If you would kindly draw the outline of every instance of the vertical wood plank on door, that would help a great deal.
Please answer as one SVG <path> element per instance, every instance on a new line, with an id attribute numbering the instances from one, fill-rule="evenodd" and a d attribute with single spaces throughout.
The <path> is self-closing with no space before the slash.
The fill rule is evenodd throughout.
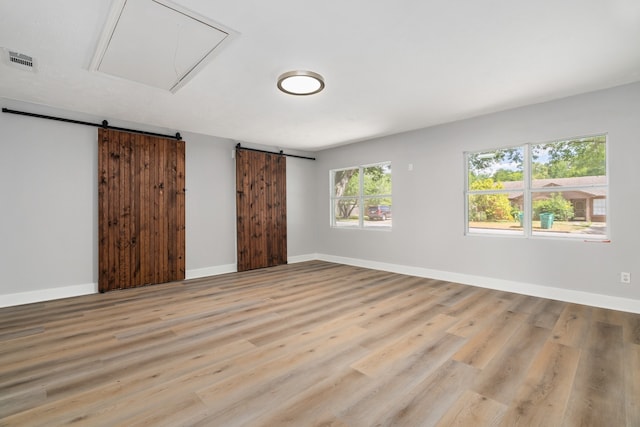
<path id="1" fill-rule="evenodd" d="M 267 265 L 265 259 L 265 241 L 266 237 L 264 234 L 265 211 L 264 188 L 264 169 L 265 159 L 257 156 L 254 152 L 249 154 L 250 160 L 251 173 L 249 177 L 251 183 L 252 193 L 251 213 L 252 219 L 250 225 L 251 233 L 250 244 L 253 251 L 248 261 L 249 268 L 254 269 L 261 265 Z"/>
<path id="2" fill-rule="evenodd" d="M 150 209 L 151 215 L 150 224 L 151 228 L 150 237 L 150 249 L 151 253 L 150 264 L 151 271 L 150 278 L 150 283 L 158 283 L 158 269 L 161 268 L 160 261 L 158 257 L 160 241 L 159 240 L 159 195 L 157 187 L 158 175 L 159 170 L 158 165 L 159 157 L 157 144 L 154 140 L 152 143 L 150 152 L 155 154 L 155 160 L 150 155 L 150 177 L 151 181 L 148 184 L 150 188 Z"/>
<path id="3" fill-rule="evenodd" d="M 99 288 L 100 292 L 185 279 L 185 202 L 184 198 L 185 166 L 185 142 L 103 129 L 99 129 L 99 259 Z"/>
<path id="4" fill-rule="evenodd" d="M 141 200 L 140 214 L 142 224 L 140 238 L 142 243 L 141 254 L 141 267 L 142 271 L 141 278 L 141 284 L 149 284 L 153 283 L 153 272 L 151 243 L 152 235 L 151 231 L 152 211 L 152 196 L 151 189 L 149 184 L 151 180 L 151 171 L 150 152 L 147 148 L 144 140 L 139 139 L 141 154 L 141 168 L 142 173 L 140 186 L 142 195 Z"/>
<path id="5" fill-rule="evenodd" d="M 157 271 L 156 283 L 161 283 L 166 281 L 167 258 L 166 254 L 167 250 L 166 231 L 167 233 L 166 220 L 166 194 L 165 190 L 166 180 L 166 146 L 160 142 L 158 144 L 158 149 L 160 157 L 158 164 L 157 195 L 158 193 L 158 225 L 159 247 L 157 248 L 156 259 L 159 260 L 160 265 Z"/>
<path id="6" fill-rule="evenodd" d="M 152 181 L 150 184 L 152 191 L 152 195 L 151 199 L 153 212 L 152 217 L 152 240 L 150 245 L 152 253 L 152 283 L 160 283 L 160 271 L 162 267 L 162 260 L 160 256 L 162 250 L 161 247 L 162 243 L 161 238 L 161 221 L 160 217 L 161 207 L 161 195 L 159 187 L 161 154 L 159 150 L 159 144 L 155 140 L 153 143 L 152 153 L 155 153 L 156 159 L 151 163 L 152 169 Z"/>
<path id="7" fill-rule="evenodd" d="M 266 154 L 264 170 L 264 190 L 265 207 L 264 211 L 265 224 L 270 224 L 270 227 L 265 227 L 265 237 L 264 241 L 265 253 L 265 261 L 268 266 L 274 265 L 273 260 L 276 255 L 277 247 L 277 234 L 275 219 L 277 197 L 274 197 L 274 192 L 276 185 L 277 178 L 276 174 L 277 166 L 275 163 L 275 156 Z"/>
<path id="8" fill-rule="evenodd" d="M 270 189 L 273 177 L 271 174 L 271 156 L 266 153 L 264 161 L 261 166 L 260 176 L 261 200 L 261 205 L 260 214 L 262 227 L 261 229 L 263 238 L 259 241 L 262 249 L 262 261 L 266 266 L 270 265 L 270 255 L 269 250 L 273 237 L 271 228 L 266 225 L 268 224 L 272 224 L 271 219 L 272 218 L 271 211 L 272 207 L 271 202 L 271 194 Z"/>
<path id="9" fill-rule="evenodd" d="M 237 150 L 236 154 L 236 221 L 237 243 L 237 257 L 238 269 L 244 268 L 244 263 L 247 256 L 248 249 L 244 238 L 247 234 L 247 227 L 248 221 L 246 215 L 246 211 L 248 191 L 246 187 L 247 175 L 246 158 L 245 151 Z"/>
<path id="10" fill-rule="evenodd" d="M 284 264 L 287 262 L 286 243 L 286 159 L 283 155 L 241 150 L 237 150 L 236 157 L 236 191 L 238 247 L 238 270 L 242 271 Z"/>
<path id="11" fill-rule="evenodd" d="M 176 153 L 175 147 L 167 147 L 167 166 L 166 175 L 167 179 L 165 196 L 167 199 L 167 218 L 171 218 L 175 216 L 176 210 L 176 197 L 174 189 L 175 189 L 177 176 L 176 175 L 177 170 Z M 168 243 L 167 250 L 167 271 L 170 276 L 175 276 L 177 269 L 176 260 L 177 252 L 174 246 Z M 176 224 L 168 224 L 167 231 L 167 242 L 173 242 L 176 238 Z"/>
<path id="12" fill-rule="evenodd" d="M 186 151 L 186 143 L 181 140 L 176 142 L 177 151 L 177 178 L 175 191 L 177 199 L 177 212 L 176 216 L 177 238 L 177 261 L 178 265 L 177 272 L 177 277 L 185 277 L 186 273 L 186 243 L 185 239 L 186 227 L 186 220 L 185 216 L 186 206 L 186 162 L 185 157 Z"/>
<path id="13" fill-rule="evenodd" d="M 108 230 L 108 240 L 107 244 L 111 245 L 109 261 L 109 276 L 107 286 L 105 290 L 112 290 L 115 283 L 119 281 L 117 267 L 119 264 L 119 254 L 117 238 L 119 219 L 118 215 L 119 201 L 120 165 L 119 139 L 118 135 L 112 135 L 109 131 L 109 154 L 111 182 L 109 186 L 109 192 L 107 195 L 109 215 Z"/>
<path id="14" fill-rule="evenodd" d="M 131 208 L 131 234 L 130 238 L 131 256 L 131 277 L 132 283 L 137 285 L 141 284 L 141 258 L 140 245 L 141 209 L 140 202 L 141 198 L 140 161 L 140 142 L 137 134 L 131 134 L 131 153 L 130 178 L 132 185 Z"/>
<path id="15" fill-rule="evenodd" d="M 126 284 L 130 283 L 130 247 L 128 243 L 130 239 L 130 195 L 131 185 L 123 185 L 118 189 L 120 190 L 119 225 L 118 245 L 120 257 L 119 262 L 119 282 Z M 130 154 L 129 156 L 131 141 L 130 134 L 121 133 L 119 146 L 120 156 L 120 175 L 124 183 L 128 181 L 130 177 L 130 173 L 129 169 L 130 163 Z"/>
<path id="16" fill-rule="evenodd" d="M 254 163 L 257 167 L 257 181 L 259 190 L 255 195 L 255 203 L 258 220 L 255 231 L 256 237 L 253 241 L 259 249 L 259 254 L 254 261 L 253 268 L 258 268 L 262 265 L 269 266 L 267 245 L 269 238 L 267 232 L 268 210 L 269 208 L 267 204 L 268 197 L 267 184 L 270 178 L 268 175 L 269 158 L 267 154 L 262 162 L 258 161 Z M 258 156 L 253 157 L 258 158 Z"/>
<path id="17" fill-rule="evenodd" d="M 278 194 L 278 198 L 276 207 L 277 213 L 275 225 L 276 226 L 277 234 L 278 249 L 276 252 L 280 255 L 274 261 L 273 265 L 286 264 L 288 256 L 287 249 L 287 220 L 286 175 L 286 157 L 280 155 L 277 159 L 278 163 L 276 184 L 277 183 L 276 193 Z"/>
<path id="18" fill-rule="evenodd" d="M 98 267 L 98 279 L 99 283 L 105 284 L 109 282 L 109 258 L 110 246 L 106 244 L 108 238 L 109 220 L 109 213 L 107 201 L 108 187 L 110 181 L 109 172 L 109 137 L 102 132 L 99 132 L 99 144 L 98 167 L 99 174 L 98 183 L 98 199 L 99 221 L 99 233 L 98 256 L 99 260 Z"/>
<path id="19" fill-rule="evenodd" d="M 247 176 L 249 188 L 249 204 L 246 213 L 249 219 L 248 228 L 249 233 L 245 241 L 248 246 L 248 251 L 247 258 L 245 261 L 247 270 L 252 268 L 252 260 L 255 260 L 259 255 L 259 248 L 256 248 L 256 240 L 257 236 L 256 232 L 256 228 L 259 224 L 258 223 L 259 218 L 257 214 L 259 208 L 256 204 L 256 192 L 259 191 L 258 184 L 253 178 L 257 174 L 256 167 L 251 160 L 251 153 L 248 154 L 249 160 L 248 164 L 249 172 Z"/>

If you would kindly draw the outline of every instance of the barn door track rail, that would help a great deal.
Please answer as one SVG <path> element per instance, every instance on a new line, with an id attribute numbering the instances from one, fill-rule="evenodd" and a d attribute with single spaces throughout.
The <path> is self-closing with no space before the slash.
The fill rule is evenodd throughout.
<path id="1" fill-rule="evenodd" d="M 236 150 L 240 150 L 238 149 L 244 150 L 264 153 L 271 154 L 275 154 L 290 157 L 303 159 L 310 160 L 316 160 L 316 158 L 314 157 L 300 156 L 301 155 L 290 154 L 284 153 L 281 149 L 279 152 L 275 152 L 257 149 L 252 148 L 242 147 L 240 143 L 237 143 L 236 147 Z"/>
<path id="2" fill-rule="evenodd" d="M 119 127 L 111 126 L 109 125 L 107 120 L 103 120 L 101 124 L 58 117 L 39 114 L 13 110 L 3 107 L 1 112 L 38 118 L 47 119 L 69 123 L 78 124 L 115 130 L 126 132 L 158 137 L 170 139 L 181 140 L 182 138 L 179 132 L 174 135 L 167 135 L 156 133 Z"/>

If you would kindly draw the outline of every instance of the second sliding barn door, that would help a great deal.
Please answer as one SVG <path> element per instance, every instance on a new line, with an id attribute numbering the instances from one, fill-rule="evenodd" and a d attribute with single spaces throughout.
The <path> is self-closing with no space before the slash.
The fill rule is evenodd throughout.
<path id="1" fill-rule="evenodd" d="M 185 278 L 185 142 L 181 141 L 99 128 L 98 140 L 99 154 L 98 166 L 99 176 L 98 207 L 99 213 L 99 292 L 181 280 Z"/>
<path id="2" fill-rule="evenodd" d="M 242 271 L 278 265 L 287 263 L 286 183 L 286 157 L 282 155 L 239 149 L 236 152 L 236 192 L 237 220 L 237 255 L 238 271 Z"/>

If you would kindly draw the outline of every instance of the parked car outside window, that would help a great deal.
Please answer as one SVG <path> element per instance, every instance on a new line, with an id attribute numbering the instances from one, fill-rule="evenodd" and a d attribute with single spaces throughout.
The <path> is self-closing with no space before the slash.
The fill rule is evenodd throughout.
<path id="1" fill-rule="evenodd" d="M 369 220 L 386 220 L 391 217 L 391 207 L 387 205 L 372 205 L 367 208 L 367 215 Z"/>

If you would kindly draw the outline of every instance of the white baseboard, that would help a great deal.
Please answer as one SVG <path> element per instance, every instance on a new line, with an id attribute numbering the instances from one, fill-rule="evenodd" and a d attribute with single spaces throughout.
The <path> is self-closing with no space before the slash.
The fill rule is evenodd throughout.
<path id="1" fill-rule="evenodd" d="M 47 301 L 98 293 L 98 283 L 89 283 L 91 284 L 78 285 L 38 290 L 26 292 L 10 294 L 0 295 L 0 308 Z M 185 274 L 187 279 L 191 279 L 229 273 L 237 271 L 236 264 L 224 265 L 200 269 L 188 270 Z"/>
<path id="2" fill-rule="evenodd" d="M 303 262 L 317 260 L 319 259 L 318 254 L 314 253 L 313 254 L 309 254 L 296 256 L 288 257 L 288 263 L 290 264 Z"/>
<path id="3" fill-rule="evenodd" d="M 94 294 L 98 292 L 98 283 L 91 283 L 89 284 L 85 284 L 54 288 L 3 295 L 0 296 L 0 307 L 6 307 L 33 303 L 53 300 L 78 296 L 83 295 Z"/>
<path id="4" fill-rule="evenodd" d="M 408 266 L 393 264 L 322 254 L 318 254 L 316 259 L 325 261 L 415 276 L 447 281 L 496 290 L 504 291 L 586 305 L 640 314 L 640 301 L 631 299 L 559 288 L 493 278 Z"/>
<path id="5" fill-rule="evenodd" d="M 185 274 L 185 280 L 193 279 L 224 274 L 230 273 L 237 272 L 237 264 L 227 264 L 223 265 L 216 266 L 197 269 L 187 270 Z"/>

